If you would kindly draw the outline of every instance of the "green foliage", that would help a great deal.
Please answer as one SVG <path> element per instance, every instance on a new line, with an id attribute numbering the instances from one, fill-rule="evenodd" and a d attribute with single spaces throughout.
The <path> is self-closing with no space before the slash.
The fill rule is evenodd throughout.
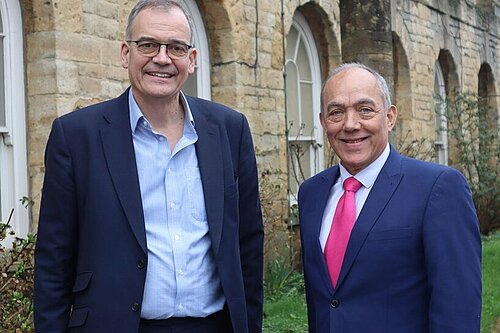
<path id="1" fill-rule="evenodd" d="M 271 262 L 266 269 L 264 281 L 264 287 L 266 299 L 273 300 L 279 299 L 286 295 L 294 295 L 304 290 L 304 284 L 302 274 L 294 271 L 291 266 L 283 260 L 277 259 Z"/>
<path id="2" fill-rule="evenodd" d="M 272 333 L 276 332 L 285 333 L 303 333 L 307 332 L 307 315 L 305 298 L 304 293 L 304 283 L 302 274 L 294 271 L 289 264 L 281 260 L 274 260 L 267 266 L 264 282 L 265 292 L 264 315 L 264 320 L 263 331 Z"/>
<path id="3" fill-rule="evenodd" d="M 263 333 L 304 333 L 308 332 L 307 317 L 305 297 L 303 293 L 297 293 L 286 295 L 274 301 L 270 301 L 266 300 L 264 304 L 264 314 Z"/>
<path id="4" fill-rule="evenodd" d="M 13 213 L 13 209 L 6 223 L 0 222 L 0 264 L 0 302 L 1 306 L 0 311 L 0 332 L 7 332 L 26 333 L 34 331 L 33 320 L 33 277 L 35 236 L 30 234 L 25 238 L 14 237 L 11 249 L 6 249 L 2 244 L 8 236 L 13 237 L 14 235 L 11 229 L 10 223 Z M 25 197 L 20 200 L 26 207 L 32 204 L 32 201 Z"/>
<path id="5" fill-rule="evenodd" d="M 496 111 L 489 106 L 486 99 L 481 97 L 474 93 L 455 93 L 450 99 L 437 101 L 437 110 L 443 109 L 443 103 L 449 126 L 445 129 L 453 143 L 451 147 L 457 149 L 456 156 L 452 157 L 452 162 L 457 163 L 457 167 L 463 172 L 469 183 L 481 226 L 482 233 L 487 234 L 492 231 L 500 228 L 500 179 L 498 163 L 500 159 L 500 146 L 498 142 L 498 125 Z"/>
<path id="6" fill-rule="evenodd" d="M 494 331 L 492 329 L 495 322 L 500 323 L 500 296 L 500 285 L 498 281 L 500 274 L 500 233 L 495 233 L 483 238 L 483 302 L 481 324 L 481 332 L 485 333 Z"/>

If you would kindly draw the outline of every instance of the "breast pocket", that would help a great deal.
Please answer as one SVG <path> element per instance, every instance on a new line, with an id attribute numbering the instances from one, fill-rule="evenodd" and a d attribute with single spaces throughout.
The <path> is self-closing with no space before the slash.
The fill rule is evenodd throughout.
<path id="1" fill-rule="evenodd" d="M 205 206 L 203 188 L 199 168 L 186 168 L 186 174 L 188 194 L 189 207 L 193 218 L 198 221 L 207 221 L 206 211 Z"/>

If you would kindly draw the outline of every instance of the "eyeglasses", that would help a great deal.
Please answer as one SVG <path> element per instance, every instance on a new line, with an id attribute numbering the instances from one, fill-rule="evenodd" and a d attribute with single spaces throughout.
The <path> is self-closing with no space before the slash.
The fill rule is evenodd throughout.
<path id="1" fill-rule="evenodd" d="M 141 54 L 148 57 L 155 57 L 159 52 L 162 45 L 166 45 L 167 55 L 172 59 L 180 59 L 184 58 L 188 55 L 189 49 L 193 48 L 193 46 L 188 44 L 180 43 L 161 43 L 153 41 L 143 40 L 136 41 L 126 41 L 129 43 L 135 43 L 138 51 Z"/>

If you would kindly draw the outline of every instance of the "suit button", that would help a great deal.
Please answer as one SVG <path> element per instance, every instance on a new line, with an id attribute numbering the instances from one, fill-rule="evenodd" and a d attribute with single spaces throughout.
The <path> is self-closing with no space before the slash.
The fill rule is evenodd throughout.
<path id="1" fill-rule="evenodd" d="M 339 307 L 340 305 L 340 301 L 336 299 L 333 299 L 331 302 L 331 307 L 335 309 Z"/>
<path id="2" fill-rule="evenodd" d="M 137 266 L 139 269 L 143 269 L 144 268 L 146 264 L 145 265 L 145 260 L 141 259 L 137 261 Z"/>
<path id="3" fill-rule="evenodd" d="M 131 307 L 131 310 L 135 312 L 137 312 L 140 308 L 140 307 L 139 303 L 135 302 L 134 302 Z"/>

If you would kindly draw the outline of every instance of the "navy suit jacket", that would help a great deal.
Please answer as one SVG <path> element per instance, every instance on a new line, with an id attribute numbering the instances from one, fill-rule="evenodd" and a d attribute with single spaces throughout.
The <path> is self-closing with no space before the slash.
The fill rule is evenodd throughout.
<path id="1" fill-rule="evenodd" d="M 35 257 L 35 323 L 37 332 L 138 333 L 140 310 L 147 268 L 147 248 L 143 212 L 129 117 L 128 90 L 120 97 L 67 114 L 54 121 L 45 156 L 45 173 Z M 258 192 L 257 171 L 253 145 L 247 120 L 243 115 L 219 104 L 199 99 L 188 97 L 199 139 L 195 145 L 203 186 L 212 248 L 234 332 L 261 332 L 263 295 L 262 284 L 263 254 L 263 237 L 262 218 Z"/>
<path id="2" fill-rule="evenodd" d="M 310 333 L 386 333 L 393 332 L 416 333 L 479 333 L 481 305 L 481 247 L 478 223 L 474 206 L 466 180 L 459 172 L 448 167 L 416 160 L 401 156 L 391 147 L 390 155 L 374 184 L 353 228 L 336 289 L 332 287 L 320 243 L 319 236 L 323 213 L 331 188 L 340 174 L 338 166 L 331 167 L 303 183 L 299 192 L 299 210 L 309 328 Z"/>

